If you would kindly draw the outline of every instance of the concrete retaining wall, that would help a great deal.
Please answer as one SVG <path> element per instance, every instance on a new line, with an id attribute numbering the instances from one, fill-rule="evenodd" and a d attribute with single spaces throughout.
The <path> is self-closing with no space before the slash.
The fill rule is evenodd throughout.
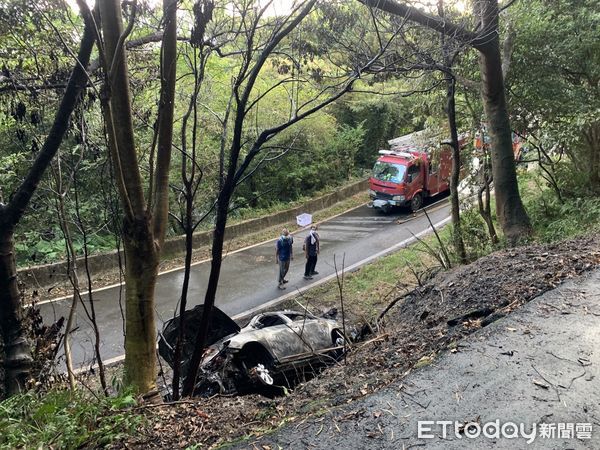
<path id="1" fill-rule="evenodd" d="M 249 234 L 280 224 L 295 222 L 296 216 L 302 213 L 313 213 L 331 206 L 368 188 L 368 181 L 364 180 L 342 188 L 335 192 L 309 201 L 298 207 L 259 218 L 249 220 L 228 226 L 226 230 L 226 239 L 237 237 L 242 235 Z M 28 286 L 36 286 L 45 287 L 67 281 L 67 262 L 54 263 L 23 268 L 18 271 L 19 279 Z M 91 274 L 95 276 L 104 272 L 115 269 L 119 266 L 119 256 L 124 257 L 116 251 L 89 256 L 88 262 Z M 185 252 L 185 236 L 178 236 L 168 239 L 165 243 L 162 253 L 163 259 L 175 258 Z M 193 249 L 210 244 L 212 239 L 212 231 L 203 231 L 194 234 Z M 84 270 L 84 263 L 82 259 L 77 263 L 80 270 Z"/>

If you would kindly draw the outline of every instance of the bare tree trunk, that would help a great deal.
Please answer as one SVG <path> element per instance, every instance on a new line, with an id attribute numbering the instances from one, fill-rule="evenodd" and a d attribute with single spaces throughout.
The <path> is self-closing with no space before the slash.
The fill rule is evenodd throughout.
<path id="1" fill-rule="evenodd" d="M 150 220 L 147 216 L 132 222 L 126 219 L 124 222 L 123 241 L 126 262 L 125 267 L 126 303 L 125 366 L 125 382 L 133 387 L 140 393 L 152 393 L 156 388 L 156 332 L 154 302 L 154 293 L 157 277 L 159 262 L 154 240 L 150 231 Z"/>
<path id="2" fill-rule="evenodd" d="M 193 216 L 194 200 L 202 178 L 202 172 L 196 161 L 197 138 L 198 126 L 197 101 L 199 91 L 203 80 L 207 55 L 200 48 L 200 64 L 198 68 L 198 52 L 195 47 L 193 64 L 194 68 L 194 93 L 191 97 L 187 112 L 184 116 L 182 122 L 182 132 L 181 136 L 182 146 L 181 176 L 184 187 L 183 193 L 185 200 L 185 213 L 180 222 L 185 234 L 185 248 L 184 275 L 179 310 L 179 317 L 183 317 L 187 307 L 189 284 L 193 251 L 193 234 L 196 227 L 199 222 L 195 224 Z M 175 346 L 173 362 L 173 378 L 172 383 L 173 399 L 178 400 L 180 396 L 181 364 L 182 349 L 185 337 L 185 327 L 180 326 Z M 193 120 L 192 125 L 191 153 L 188 153 L 187 124 L 191 115 Z M 204 18 L 207 22 L 210 18 L 210 13 Z M 219 176 L 219 184 L 223 175 L 220 171 Z M 225 121 L 227 123 L 227 114 Z"/>
<path id="3" fill-rule="evenodd" d="M 73 329 L 76 315 L 77 304 L 81 300 L 77 267 L 77 257 L 73 243 L 72 235 L 67 218 L 65 207 L 65 199 L 70 187 L 69 183 L 64 183 L 61 159 L 59 154 L 53 171 L 55 187 L 56 211 L 58 215 L 59 225 L 64 237 L 67 262 L 67 275 L 71 283 L 73 289 L 73 293 L 67 321 L 65 328 L 63 345 L 65 354 L 66 366 L 70 388 L 74 390 L 76 385 L 71 348 L 70 343 L 71 342 L 70 335 Z M 83 152 L 82 152 L 71 176 L 71 181 L 73 180 L 77 167 L 83 158 Z"/>
<path id="4" fill-rule="evenodd" d="M 447 114 L 451 137 L 452 157 L 452 165 L 450 177 L 450 190 L 451 212 L 453 228 L 453 242 L 461 264 L 467 263 L 467 257 L 462 234 L 462 230 L 460 216 L 460 209 L 458 188 L 461 162 L 459 141 L 456 120 L 455 93 L 456 80 L 450 75 L 448 75 L 447 82 Z"/>
<path id="5" fill-rule="evenodd" d="M 21 297 L 18 286 L 15 258 L 14 239 L 12 228 L 0 223 L 0 325 L 4 347 L 4 361 L 5 395 L 12 395 L 23 390 L 27 383 L 32 363 L 30 349 L 22 321 Z"/>
<path id="6" fill-rule="evenodd" d="M 85 23 L 85 28 L 77 56 L 78 60 L 75 64 L 50 130 L 42 148 L 27 175 L 7 205 L 0 205 L 0 326 L 5 352 L 4 358 L 6 395 L 12 395 L 21 391 L 29 374 L 31 367 L 30 349 L 22 323 L 21 296 L 18 288 L 14 247 L 14 229 L 22 217 L 48 166 L 58 150 L 68 126 L 70 116 L 87 84 L 87 76 L 85 69 L 89 60 L 94 41 L 93 27 L 89 11 L 85 8 L 82 12 Z"/>
<path id="7" fill-rule="evenodd" d="M 163 20 L 165 25 L 161 50 L 161 92 L 159 108 L 158 135 L 158 145 L 154 186 L 155 198 L 153 203 L 153 233 L 159 247 L 162 246 L 165 237 L 168 220 L 169 202 L 169 175 L 173 134 L 173 124 L 175 96 L 177 49 L 177 23 L 176 19 L 177 7 L 177 0 L 163 0 Z M 151 204 L 153 199 L 148 199 Z"/>
<path id="8" fill-rule="evenodd" d="M 489 156 L 484 144 L 484 149 L 483 161 L 481 169 L 481 184 L 478 190 L 477 196 L 478 204 L 478 209 L 481 216 L 486 224 L 491 241 L 494 245 L 498 243 L 498 239 L 493 222 L 491 212 L 491 198 L 490 185 L 492 178 L 490 173 L 491 169 L 489 160 Z"/>
<path id="9" fill-rule="evenodd" d="M 204 301 L 204 305 L 202 318 L 195 341 L 196 345 L 183 386 L 183 395 L 186 396 L 192 395 L 194 388 L 198 369 L 204 349 L 207 338 L 219 280 L 222 261 L 222 255 L 225 232 L 230 200 L 235 186 L 234 181 L 235 165 L 230 165 L 226 179 L 217 201 L 216 220 L 213 235 L 211 269 Z"/>
<path id="10" fill-rule="evenodd" d="M 110 101 L 104 100 L 104 113 L 107 126 L 109 148 L 124 211 L 123 240 L 126 260 L 125 283 L 126 287 L 125 382 L 133 387 L 138 393 L 149 393 L 153 399 L 156 393 L 156 330 L 154 310 L 154 292 L 158 274 L 160 248 L 165 236 L 168 211 L 168 186 L 172 136 L 176 57 L 176 2 L 172 0 L 163 0 L 165 29 L 161 50 L 161 96 L 158 128 L 159 132 L 156 170 L 153 176 L 155 200 L 151 199 L 146 204 L 135 144 L 127 62 L 124 40 L 132 30 L 136 5 L 132 3 L 128 27 L 124 29 L 122 20 L 121 5 L 118 0 L 100 0 L 100 7 L 105 56 L 104 69 L 107 76 L 106 87 Z"/>
<path id="11" fill-rule="evenodd" d="M 179 311 L 179 317 L 183 317 L 187 306 L 187 298 L 189 287 L 189 283 L 191 272 L 191 266 L 193 251 L 193 225 L 191 219 L 192 217 L 193 197 L 186 200 L 186 212 L 185 247 L 184 276 L 182 286 L 182 292 Z M 174 400 L 178 400 L 180 391 L 181 367 L 181 357 L 183 342 L 185 337 L 184 332 L 185 327 L 180 325 L 174 353 L 173 376 L 172 387 Z"/>
<path id="12" fill-rule="evenodd" d="M 506 103 L 498 34 L 498 0 L 479 0 L 475 7 L 479 7 L 482 24 L 482 29 L 487 31 L 488 41 L 480 50 L 480 68 L 482 79 L 482 97 L 491 139 L 492 168 L 493 174 L 497 216 L 509 244 L 514 245 L 531 234 L 531 225 L 519 194 L 514 157 L 512 146 L 512 133 Z"/>
<path id="13" fill-rule="evenodd" d="M 125 282 L 126 290 L 125 383 L 130 385 L 139 393 L 155 392 L 156 372 L 156 333 L 154 313 L 154 291 L 158 270 L 158 254 L 154 242 L 150 217 L 146 207 L 135 147 L 128 72 L 122 36 L 125 36 L 122 22 L 120 1 L 116 0 L 103 0 L 99 1 L 106 58 L 105 70 L 108 76 L 109 102 L 105 102 L 104 109 L 112 160 L 117 178 L 124 212 L 123 241 L 126 261 Z"/>
<path id="14" fill-rule="evenodd" d="M 589 172 L 590 186 L 593 192 L 598 193 L 600 192 L 600 120 L 587 125 L 583 132 L 584 140 L 589 152 Z"/>
<path id="15" fill-rule="evenodd" d="M 71 262 L 73 265 L 70 270 L 71 274 L 70 276 L 73 287 L 73 293 L 69 313 L 65 327 L 64 345 L 66 365 L 68 374 L 69 382 L 71 389 L 75 389 L 75 380 L 73 362 L 70 343 L 70 333 L 72 332 L 76 314 L 77 305 L 80 299 L 79 280 L 74 258 Z"/>
<path id="16" fill-rule="evenodd" d="M 441 44 L 444 61 L 444 65 L 448 71 L 445 75 L 446 79 L 446 94 L 447 98 L 446 111 L 451 138 L 452 156 L 452 165 L 450 177 L 450 189 L 451 211 L 453 230 L 453 242 L 461 264 L 465 264 L 467 260 L 467 256 L 463 239 L 460 217 L 460 208 L 458 190 L 461 161 L 460 154 L 460 147 L 456 119 L 456 105 L 455 100 L 456 80 L 452 73 L 453 58 L 450 53 L 446 39 L 446 35 L 443 31 L 441 34 Z M 441 17 L 445 17 L 444 0 L 438 0 L 438 12 Z"/>
<path id="17" fill-rule="evenodd" d="M 539 166 L 543 173 L 541 175 L 548 183 L 554 191 L 556 195 L 559 202 L 563 203 L 563 196 L 559 185 L 556 179 L 555 174 L 555 164 L 551 157 L 548 154 L 541 143 L 530 143 L 536 150 L 538 155 L 537 160 Z M 547 163 L 549 167 L 546 166 Z"/>
<path id="18" fill-rule="evenodd" d="M 92 325 L 94 336 L 94 352 L 99 374 L 100 383 L 102 387 L 104 394 L 108 396 L 108 386 L 107 386 L 105 369 L 100 350 L 100 333 L 97 321 L 93 296 L 91 271 L 89 265 L 88 237 L 86 229 L 81 219 L 77 183 L 77 177 L 75 173 L 74 181 L 75 185 L 75 206 L 77 225 L 83 238 L 84 265 L 85 269 L 87 284 L 87 289 L 89 305 L 89 311 L 84 304 L 84 309 Z"/>
<path id="19" fill-rule="evenodd" d="M 65 239 L 67 254 L 67 270 L 69 279 L 73 288 L 73 293 L 67 321 L 65 326 L 64 343 L 65 358 L 69 382 L 71 389 L 75 389 L 75 380 L 72 355 L 70 343 L 71 341 L 70 336 L 75 321 L 77 305 L 80 299 L 80 294 L 79 279 L 77 269 L 77 256 L 74 249 L 72 236 L 66 216 L 64 205 L 64 194 L 58 180 L 57 199 L 57 206 L 60 226 Z M 61 176 L 59 171 L 59 177 Z"/>

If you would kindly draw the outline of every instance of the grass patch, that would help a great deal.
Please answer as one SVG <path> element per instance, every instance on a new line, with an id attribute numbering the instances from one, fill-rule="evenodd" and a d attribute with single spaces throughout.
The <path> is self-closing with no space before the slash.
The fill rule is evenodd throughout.
<path id="1" fill-rule="evenodd" d="M 142 416 L 127 410 L 136 403 L 132 394 L 125 393 L 115 397 L 93 396 L 78 390 L 73 391 L 54 389 L 44 393 L 30 392 L 14 396 L 0 403 L 0 448 L 60 448 L 67 449 L 104 447 L 133 432 L 142 422 Z"/>
<path id="2" fill-rule="evenodd" d="M 544 243 L 553 242 L 578 236 L 600 230 L 600 197 L 582 194 L 565 197 L 561 201 L 551 189 L 545 187 L 536 173 L 523 176 L 520 185 L 525 205 L 534 228 L 535 240 Z"/>
<path id="3" fill-rule="evenodd" d="M 431 365 L 435 359 L 431 356 L 422 356 L 424 357 L 420 358 L 414 366 L 414 369 L 417 369 Z"/>

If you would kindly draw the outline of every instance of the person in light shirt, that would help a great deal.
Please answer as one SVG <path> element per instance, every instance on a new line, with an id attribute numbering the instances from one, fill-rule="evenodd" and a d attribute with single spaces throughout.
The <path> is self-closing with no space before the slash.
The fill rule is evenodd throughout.
<path id="1" fill-rule="evenodd" d="M 312 279 L 314 274 L 315 275 L 319 273 L 315 270 L 319 252 L 320 252 L 320 239 L 317 230 L 317 226 L 313 225 L 308 236 L 306 237 L 304 242 L 303 249 L 305 253 L 306 261 L 304 279 L 308 280 Z"/>

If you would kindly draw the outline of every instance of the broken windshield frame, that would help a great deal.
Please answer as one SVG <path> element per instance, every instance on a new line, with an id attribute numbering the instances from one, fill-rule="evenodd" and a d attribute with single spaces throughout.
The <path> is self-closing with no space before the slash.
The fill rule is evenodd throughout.
<path id="1" fill-rule="evenodd" d="M 400 164 L 396 164 L 382 161 L 377 161 L 373 169 L 373 177 L 378 180 L 387 182 L 400 183 L 403 181 L 405 174 L 406 166 Z"/>

